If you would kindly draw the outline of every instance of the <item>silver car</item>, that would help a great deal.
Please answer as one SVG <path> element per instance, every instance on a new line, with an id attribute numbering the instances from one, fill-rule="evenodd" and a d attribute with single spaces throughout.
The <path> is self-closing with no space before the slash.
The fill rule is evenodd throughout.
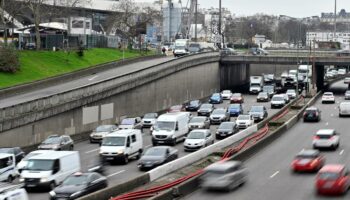
<path id="1" fill-rule="evenodd" d="M 293 89 L 288 89 L 286 92 L 286 93 L 290 99 L 292 99 L 296 98 L 296 91 Z"/>
<path id="2" fill-rule="evenodd" d="M 187 151 L 194 151 L 207 146 L 211 144 L 214 144 L 214 138 L 209 129 L 198 129 L 191 131 L 186 138 L 184 142 L 184 150 Z"/>
<path id="3" fill-rule="evenodd" d="M 217 162 L 211 165 L 204 169 L 204 172 L 200 179 L 201 181 L 201 187 L 205 189 L 223 190 L 230 191 L 242 185 L 246 182 L 247 178 L 247 171 L 243 165 L 242 162 L 238 161 L 228 161 L 224 162 Z"/>
<path id="4" fill-rule="evenodd" d="M 345 100 L 350 100 L 350 90 L 347 90 L 345 93 Z"/>
<path id="5" fill-rule="evenodd" d="M 330 148 L 337 149 L 339 145 L 340 141 L 340 137 L 339 136 L 334 129 L 320 129 L 314 136 L 312 144 L 314 149 L 321 148 Z"/>
<path id="6" fill-rule="evenodd" d="M 339 106 L 339 117 L 348 116 L 350 116 L 350 102 L 341 102 Z"/>
<path id="7" fill-rule="evenodd" d="M 213 124 L 220 124 L 221 122 L 228 121 L 230 120 L 230 116 L 226 109 L 220 108 L 216 108 L 212 113 L 210 116 L 210 123 Z"/>
<path id="8" fill-rule="evenodd" d="M 188 125 L 190 130 L 197 129 L 209 129 L 210 125 L 210 122 L 208 117 L 202 116 L 196 116 L 191 118 Z"/>
<path id="9" fill-rule="evenodd" d="M 94 130 L 93 131 L 90 135 L 90 143 L 99 142 L 101 142 L 103 137 L 104 137 L 108 134 L 113 132 L 114 131 L 118 129 L 119 128 L 115 125 L 103 125 L 99 126 Z"/>

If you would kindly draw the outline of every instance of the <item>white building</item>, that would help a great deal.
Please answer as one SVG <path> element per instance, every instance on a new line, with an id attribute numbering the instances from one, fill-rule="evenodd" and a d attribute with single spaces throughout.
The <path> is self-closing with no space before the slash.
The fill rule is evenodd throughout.
<path id="1" fill-rule="evenodd" d="M 336 32 L 334 36 L 334 32 L 329 31 L 327 32 L 316 31 L 314 32 L 307 32 L 306 35 L 306 43 L 309 47 L 310 44 L 312 47 L 315 46 L 315 48 L 318 48 L 317 42 L 338 42 L 341 44 L 341 48 L 344 49 L 349 49 L 350 41 L 350 32 Z"/>
<path id="2" fill-rule="evenodd" d="M 337 14 L 336 19 L 337 23 L 350 23 L 350 13 L 345 10 L 346 9 L 341 9 L 339 13 Z M 334 23 L 335 18 L 334 17 L 334 13 L 321 13 L 321 16 L 320 21 L 323 22 Z"/>
<path id="3" fill-rule="evenodd" d="M 266 41 L 266 36 L 264 35 L 260 35 L 256 34 L 252 39 L 254 44 L 256 44 L 260 46 Z"/>
<path id="4" fill-rule="evenodd" d="M 163 14 L 163 40 L 166 41 L 170 42 L 175 40 L 175 36 L 181 32 L 182 14 L 182 10 L 181 5 L 180 3 L 170 2 L 164 2 L 162 6 Z"/>

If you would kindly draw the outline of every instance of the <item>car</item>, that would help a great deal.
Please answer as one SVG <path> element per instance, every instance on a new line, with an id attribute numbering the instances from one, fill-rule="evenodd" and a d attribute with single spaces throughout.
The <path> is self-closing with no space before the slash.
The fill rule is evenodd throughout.
<path id="1" fill-rule="evenodd" d="M 253 115 L 247 114 L 242 114 L 238 116 L 236 120 L 236 123 L 240 129 L 243 129 L 248 128 L 248 127 L 253 125 L 254 124 L 254 120 L 252 116 Z"/>
<path id="2" fill-rule="evenodd" d="M 222 98 L 225 100 L 230 100 L 230 99 L 232 95 L 232 94 L 231 90 L 223 90 L 221 93 Z"/>
<path id="3" fill-rule="evenodd" d="M 346 69 L 342 68 L 344 69 L 338 69 L 338 75 L 346 75 L 347 72 Z"/>
<path id="4" fill-rule="evenodd" d="M 267 55 L 270 53 L 265 50 L 261 48 L 252 47 L 254 48 L 250 48 L 249 53 L 249 54 L 254 55 Z"/>
<path id="5" fill-rule="evenodd" d="M 158 115 L 157 113 L 148 113 L 146 114 L 145 114 L 141 121 L 142 128 L 151 127 L 154 125 L 157 119 Z"/>
<path id="6" fill-rule="evenodd" d="M 330 72 L 326 72 L 325 77 L 328 78 L 334 78 L 335 76 L 332 72 L 328 71 Z"/>
<path id="7" fill-rule="evenodd" d="M 268 102 L 270 98 L 267 92 L 260 92 L 257 96 L 257 102 Z"/>
<path id="8" fill-rule="evenodd" d="M 340 139 L 339 134 L 333 129 L 321 129 L 317 131 L 313 138 L 312 144 L 314 149 L 325 148 L 331 148 L 335 150 L 336 149 L 339 147 Z"/>
<path id="9" fill-rule="evenodd" d="M 216 108 L 211 114 L 209 118 L 210 120 L 210 124 L 220 124 L 221 122 L 228 121 L 230 120 L 230 116 L 226 109 L 222 108 Z"/>
<path id="10" fill-rule="evenodd" d="M 303 114 L 303 120 L 304 122 L 313 121 L 319 122 L 321 119 L 321 112 L 318 108 L 314 107 L 310 107 L 306 109 L 305 110 Z"/>
<path id="11" fill-rule="evenodd" d="M 286 93 L 290 99 L 295 99 L 297 95 L 295 90 L 293 89 L 288 89 L 286 92 Z"/>
<path id="12" fill-rule="evenodd" d="M 344 95 L 345 97 L 344 96 L 345 100 L 350 100 L 350 90 L 347 90 Z"/>
<path id="13" fill-rule="evenodd" d="M 169 113 L 180 112 L 186 111 L 185 105 L 173 105 L 175 106 L 171 106 L 168 110 Z"/>
<path id="14" fill-rule="evenodd" d="M 285 93 L 286 94 L 279 94 L 283 96 L 286 104 L 288 104 L 290 101 L 289 95 Z"/>
<path id="15" fill-rule="evenodd" d="M 123 119 L 118 127 L 118 129 L 141 129 L 142 127 L 141 118 L 139 117 L 134 117 L 132 118 L 127 118 Z"/>
<path id="16" fill-rule="evenodd" d="M 51 150 L 36 150 L 34 151 L 33 151 L 29 153 L 19 162 L 18 163 L 16 167 L 17 167 L 19 173 L 21 173 L 21 172 L 26 166 L 28 162 L 28 159 L 34 156 L 42 154 L 47 152 Z"/>
<path id="17" fill-rule="evenodd" d="M 345 77 L 344 80 L 344 84 L 349 84 L 350 82 L 350 77 Z"/>
<path id="18" fill-rule="evenodd" d="M 316 177 L 315 185 L 317 194 L 336 194 L 334 195 L 342 194 L 340 195 L 345 194 L 348 190 L 350 186 L 350 181 L 349 172 L 346 168 L 345 165 L 339 164 L 327 164 L 320 169 Z"/>
<path id="19" fill-rule="evenodd" d="M 266 118 L 267 118 L 268 114 L 267 110 L 265 106 L 255 105 L 257 106 L 251 106 L 251 108 L 249 112 L 248 113 L 252 116 L 253 116 L 254 121 L 256 122 L 261 121 Z"/>
<path id="20" fill-rule="evenodd" d="M 188 49 L 191 54 L 198 53 L 199 53 L 201 49 L 201 45 L 197 43 L 192 43 L 190 44 Z"/>
<path id="21" fill-rule="evenodd" d="M 230 98 L 230 103 L 244 103 L 244 98 L 242 94 L 240 93 L 233 93 L 231 99 Z"/>
<path id="22" fill-rule="evenodd" d="M 13 184 L 10 184 L 4 183 L 0 185 L 0 199 L 3 200 L 29 200 L 28 194 L 26 190 L 24 188 L 23 189 L 21 184 L 11 185 Z"/>
<path id="23" fill-rule="evenodd" d="M 284 71 L 286 72 L 282 72 L 281 74 L 281 78 L 287 78 L 288 76 L 288 72 Z"/>
<path id="24" fill-rule="evenodd" d="M 74 142 L 69 135 L 51 135 L 38 146 L 38 150 L 59 150 L 57 151 L 64 150 L 73 150 L 74 148 Z"/>
<path id="25" fill-rule="evenodd" d="M 214 104 L 218 104 L 223 103 L 223 99 L 221 93 L 214 93 L 214 95 L 213 93 L 209 99 L 209 103 Z"/>
<path id="26" fill-rule="evenodd" d="M 242 104 L 236 103 L 234 104 L 230 104 L 228 108 L 228 113 L 229 111 L 230 116 L 237 116 L 241 114 L 243 114 L 244 110 L 243 112 L 243 108 Z"/>
<path id="27" fill-rule="evenodd" d="M 200 178 L 200 185 L 203 189 L 210 190 L 222 190 L 229 191 L 234 189 L 244 184 L 247 180 L 247 171 L 244 166 L 242 162 L 238 161 L 227 161 L 223 162 L 217 162 L 212 164 L 205 168 L 203 173 Z"/>
<path id="28" fill-rule="evenodd" d="M 184 150 L 187 151 L 195 151 L 201 148 L 203 148 L 212 144 L 214 144 L 214 138 L 209 129 L 194 129 L 196 130 L 192 130 L 187 136 L 184 142 Z"/>
<path id="29" fill-rule="evenodd" d="M 320 169 L 322 168 L 325 163 L 325 159 L 324 156 L 322 156 L 318 150 L 302 150 L 296 155 L 291 165 L 293 172 L 316 172 Z"/>
<path id="30" fill-rule="evenodd" d="M 23 150 L 19 147 L 2 147 L 4 148 L 0 148 L 0 153 L 13 154 L 15 157 L 15 162 L 16 160 L 15 164 L 19 163 L 25 156 L 25 154 Z"/>
<path id="31" fill-rule="evenodd" d="M 234 134 L 238 132 L 239 130 L 238 126 L 237 126 L 236 122 L 222 122 L 218 128 L 216 132 L 216 139 L 220 139 L 225 138 Z"/>
<path id="32" fill-rule="evenodd" d="M 263 74 L 264 79 L 264 83 L 267 85 L 271 85 L 274 84 L 275 78 L 274 74 Z"/>
<path id="33" fill-rule="evenodd" d="M 195 116 L 191 118 L 188 125 L 189 126 L 189 130 L 200 129 L 209 129 L 210 127 L 210 121 L 208 117 L 204 116 Z"/>
<path id="34" fill-rule="evenodd" d="M 206 104 L 202 104 L 200 108 L 197 111 L 197 115 L 200 116 L 208 116 L 208 118 L 214 109 L 214 106 L 212 104 L 204 103 Z"/>
<path id="35" fill-rule="evenodd" d="M 107 187 L 108 185 L 107 178 L 98 173 L 94 172 L 87 172 L 83 173 L 81 172 L 77 172 L 69 176 L 63 181 L 61 185 L 58 186 L 51 191 L 49 192 L 50 198 L 50 200 L 70 199 L 69 200 L 77 199 L 83 196 L 97 191 Z"/>
<path id="36" fill-rule="evenodd" d="M 114 131 L 118 129 L 119 128 L 115 125 L 100 125 L 102 126 L 98 126 L 90 135 L 90 143 L 99 142 L 101 142 L 102 138 L 108 134 L 113 132 Z"/>
<path id="37" fill-rule="evenodd" d="M 335 69 L 330 70 L 331 74 L 332 72 L 335 77 L 338 76 L 338 71 Z"/>
<path id="38" fill-rule="evenodd" d="M 297 77 L 294 75 L 287 75 L 289 76 L 285 78 L 284 83 L 284 87 L 289 88 L 294 88 L 296 86 L 297 82 Z"/>
<path id="39" fill-rule="evenodd" d="M 286 105 L 285 97 L 284 96 L 280 94 L 281 95 L 274 95 L 271 100 L 271 109 L 274 108 L 280 108 Z"/>
<path id="40" fill-rule="evenodd" d="M 333 92 L 325 92 L 322 97 L 321 99 L 322 103 L 335 103 L 335 98 Z"/>
<path id="41" fill-rule="evenodd" d="M 270 99 L 275 93 L 275 86 L 273 85 L 267 85 L 263 86 L 262 92 L 266 92 L 268 95 Z"/>
<path id="42" fill-rule="evenodd" d="M 201 106 L 202 105 L 200 100 L 194 100 L 190 101 L 185 107 L 185 110 L 188 111 L 197 111 Z"/>
<path id="43" fill-rule="evenodd" d="M 348 116 L 350 116 L 350 102 L 341 102 L 339 105 L 339 117 Z"/>
<path id="44" fill-rule="evenodd" d="M 237 55 L 237 52 L 232 48 L 224 48 L 220 50 L 220 54 L 221 56 L 232 55 Z"/>
<path id="45" fill-rule="evenodd" d="M 155 146 L 157 147 L 152 147 L 146 150 L 139 160 L 137 165 L 140 170 L 145 170 L 154 168 L 174 160 L 178 158 L 178 150 L 174 148 L 167 146 Z"/>

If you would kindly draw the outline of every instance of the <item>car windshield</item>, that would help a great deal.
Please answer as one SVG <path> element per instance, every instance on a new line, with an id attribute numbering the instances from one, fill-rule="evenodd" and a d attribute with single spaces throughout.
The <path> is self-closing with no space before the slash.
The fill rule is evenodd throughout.
<path id="1" fill-rule="evenodd" d="M 331 93 L 325 93 L 322 95 L 327 96 L 333 96 L 333 94 Z"/>
<path id="2" fill-rule="evenodd" d="M 102 146 L 124 146 L 125 144 L 125 142 L 126 138 L 124 137 L 104 137 L 102 141 Z"/>
<path id="3" fill-rule="evenodd" d="M 188 104 L 194 106 L 198 105 L 198 101 L 192 101 Z"/>
<path id="4" fill-rule="evenodd" d="M 252 106 L 250 112 L 263 112 L 263 107 L 259 106 Z"/>
<path id="5" fill-rule="evenodd" d="M 291 94 L 295 94 L 296 93 L 295 90 L 287 90 L 287 92 L 285 93 Z"/>
<path id="6" fill-rule="evenodd" d="M 52 170 L 54 162 L 54 160 L 41 160 L 33 159 L 29 159 L 26 168 L 26 170 L 41 171 L 47 171 Z"/>
<path id="7" fill-rule="evenodd" d="M 205 118 L 203 117 L 193 117 L 190 121 L 190 123 L 201 123 L 205 121 Z"/>
<path id="8" fill-rule="evenodd" d="M 203 104 L 201 107 L 201 109 L 211 109 L 212 107 L 212 105 L 210 104 Z"/>
<path id="9" fill-rule="evenodd" d="M 111 126 L 105 125 L 104 126 L 100 126 L 96 128 L 96 132 L 107 132 L 111 130 Z"/>
<path id="10" fill-rule="evenodd" d="M 328 139 L 332 137 L 332 135 L 330 134 L 317 134 L 317 136 L 321 139 Z"/>
<path id="11" fill-rule="evenodd" d="M 263 91 L 273 91 L 273 86 L 264 86 L 263 89 Z"/>
<path id="12" fill-rule="evenodd" d="M 158 114 L 154 113 L 147 113 L 149 114 L 145 114 L 144 119 L 152 119 L 156 118 L 156 115 Z"/>
<path id="13" fill-rule="evenodd" d="M 241 97 L 241 94 L 235 93 L 231 96 L 234 97 Z"/>
<path id="14" fill-rule="evenodd" d="M 170 130 L 170 131 L 175 129 L 175 122 L 158 121 L 157 121 L 154 127 L 157 130 Z"/>
<path id="15" fill-rule="evenodd" d="M 232 123 L 221 123 L 218 129 L 232 129 L 232 128 L 234 124 Z"/>
<path id="16" fill-rule="evenodd" d="M 215 98 L 221 97 L 219 96 L 221 95 L 216 93 L 211 96 L 213 97 L 217 97 Z"/>
<path id="17" fill-rule="evenodd" d="M 60 143 L 60 137 L 51 137 L 47 138 L 44 142 L 43 140 L 43 144 L 56 144 Z"/>
<path id="18" fill-rule="evenodd" d="M 0 151 L 0 153 L 11 153 L 9 154 L 13 153 L 13 149 L 11 148 L 1 148 Z"/>
<path id="19" fill-rule="evenodd" d="M 260 94 L 259 92 L 258 97 L 267 97 L 269 95 L 265 92 L 261 93 Z"/>
<path id="20" fill-rule="evenodd" d="M 339 173 L 331 172 L 323 172 L 319 173 L 319 179 L 328 180 L 335 180 L 339 178 Z"/>
<path id="21" fill-rule="evenodd" d="M 272 98 L 272 101 L 284 101 L 284 98 L 279 96 L 276 96 Z"/>
<path id="22" fill-rule="evenodd" d="M 231 104 L 229 108 L 232 109 L 240 109 L 240 104 Z"/>
<path id="23" fill-rule="evenodd" d="M 135 119 L 131 118 L 126 118 L 128 119 L 123 119 L 121 123 L 121 125 L 133 125 L 135 123 Z"/>
<path id="24" fill-rule="evenodd" d="M 222 91 L 223 94 L 230 94 L 231 92 L 227 90 Z"/>
<path id="25" fill-rule="evenodd" d="M 30 158 L 37 155 L 40 155 L 42 153 L 32 152 L 28 154 L 21 160 L 26 161 Z"/>
<path id="26" fill-rule="evenodd" d="M 212 114 L 215 115 L 221 115 L 225 114 L 226 111 L 222 109 L 217 109 L 213 111 Z"/>
<path id="27" fill-rule="evenodd" d="M 298 156 L 297 154 L 297 159 L 313 159 L 319 157 L 315 154 L 299 154 Z"/>
<path id="28" fill-rule="evenodd" d="M 203 132 L 190 132 L 190 133 L 187 138 L 190 139 L 204 139 L 205 137 L 205 133 Z"/>
<path id="29" fill-rule="evenodd" d="M 164 148 L 151 148 L 147 149 L 144 155 L 151 156 L 163 156 L 165 153 L 166 149 Z"/>
<path id="30" fill-rule="evenodd" d="M 84 185 L 88 183 L 88 176 L 84 175 L 80 175 L 82 176 L 70 176 L 66 179 L 64 181 L 62 184 L 63 185 Z"/>
<path id="31" fill-rule="evenodd" d="M 249 115 L 239 115 L 237 119 L 240 120 L 249 120 L 250 119 Z"/>
<path id="32" fill-rule="evenodd" d="M 185 46 L 175 46 L 175 49 L 178 50 L 184 50 L 185 48 Z"/>

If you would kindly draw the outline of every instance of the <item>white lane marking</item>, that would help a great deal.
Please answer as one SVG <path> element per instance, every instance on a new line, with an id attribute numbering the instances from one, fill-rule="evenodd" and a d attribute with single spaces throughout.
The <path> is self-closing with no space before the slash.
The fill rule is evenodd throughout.
<path id="1" fill-rule="evenodd" d="M 111 177 L 119 174 L 125 172 L 125 170 L 120 170 L 122 171 L 119 171 L 115 173 L 109 175 L 106 177 Z"/>
<path id="2" fill-rule="evenodd" d="M 280 171 L 276 171 L 275 173 L 270 176 L 270 178 L 272 178 L 276 176 L 279 172 Z"/>
<path id="3" fill-rule="evenodd" d="M 325 125 L 328 126 L 329 124 L 327 121 Z"/>
<path id="4" fill-rule="evenodd" d="M 344 153 L 344 149 L 340 151 L 339 155 L 342 155 Z"/>
<path id="5" fill-rule="evenodd" d="M 84 152 L 87 154 L 94 152 L 99 150 L 101 148 L 96 148 L 98 149 L 94 149 L 89 151 Z"/>
<path id="6" fill-rule="evenodd" d="M 93 77 L 88 79 L 90 81 L 91 81 L 98 77 L 98 75 L 94 76 Z"/>

